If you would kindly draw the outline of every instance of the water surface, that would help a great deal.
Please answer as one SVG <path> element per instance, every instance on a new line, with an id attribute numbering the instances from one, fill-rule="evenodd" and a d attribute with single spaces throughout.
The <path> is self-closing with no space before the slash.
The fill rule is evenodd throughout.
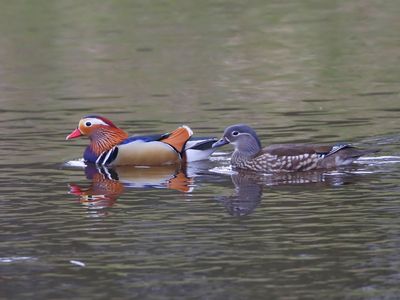
<path id="1" fill-rule="evenodd" d="M 400 198 L 400 140 L 399 37 L 398 33 L 400 4 L 396 0 L 377 3 L 373 1 L 195 1 L 153 2 L 45 1 L 2 1 L 0 12 L 0 233 L 0 296 L 7 299 L 80 298 L 103 299 L 115 298 L 162 299 L 394 299 L 398 297 L 400 276 Z M 229 166 L 229 147 L 223 148 L 207 161 L 183 167 L 102 169 L 65 166 L 66 161 L 79 161 L 87 140 L 64 141 L 84 114 L 102 113 L 131 133 L 153 133 L 169 131 L 182 124 L 189 124 L 198 136 L 220 136 L 225 126 L 239 122 L 250 123 L 259 133 L 263 144 L 289 142 L 351 142 L 364 147 L 382 148 L 377 156 L 364 158 L 352 167 L 333 171 L 277 176 L 234 173 Z"/>

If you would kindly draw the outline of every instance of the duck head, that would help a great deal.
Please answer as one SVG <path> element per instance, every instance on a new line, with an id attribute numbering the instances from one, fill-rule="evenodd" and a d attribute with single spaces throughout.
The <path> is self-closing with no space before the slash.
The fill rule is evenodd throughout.
<path id="1" fill-rule="evenodd" d="M 105 117 L 93 115 L 89 115 L 81 119 L 76 129 L 67 136 L 66 140 L 77 138 L 83 136 L 87 136 L 91 142 L 88 148 L 89 148 L 92 153 L 96 155 L 100 155 L 101 153 L 110 149 L 128 137 L 128 134 L 124 131 L 116 126 L 115 124 Z"/>
<path id="2" fill-rule="evenodd" d="M 218 147 L 228 144 L 232 144 L 234 146 L 235 150 L 239 152 L 244 155 L 248 155 L 249 156 L 257 154 L 261 149 L 261 144 L 258 137 L 256 133 L 252 128 L 247 125 L 243 124 L 236 124 L 226 128 L 222 137 L 222 138 L 213 144 L 213 148 Z"/>
<path id="3" fill-rule="evenodd" d="M 66 137 L 66 141 L 67 140 L 75 138 L 82 136 L 87 136 L 90 138 L 94 136 L 98 133 L 104 131 L 109 131 L 114 129 L 118 129 L 118 127 L 108 119 L 104 117 L 92 115 L 93 116 L 86 116 L 80 120 L 78 125 L 76 129 L 70 134 Z"/>

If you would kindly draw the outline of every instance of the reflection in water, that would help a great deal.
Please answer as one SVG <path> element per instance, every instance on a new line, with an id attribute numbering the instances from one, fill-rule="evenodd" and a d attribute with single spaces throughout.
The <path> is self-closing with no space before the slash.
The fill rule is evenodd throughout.
<path id="1" fill-rule="evenodd" d="M 325 187 L 339 186 L 352 183 L 360 178 L 356 174 L 345 172 L 341 172 L 329 173 L 321 171 L 303 172 L 296 172 L 269 174 L 264 174 L 248 171 L 240 170 L 236 173 L 230 176 L 235 187 L 235 191 L 233 195 L 227 196 L 221 196 L 217 198 L 225 207 L 230 215 L 235 216 L 243 216 L 251 214 L 260 203 L 264 187 L 269 187 L 270 190 L 282 187 L 286 189 L 299 187 L 302 189 L 321 189 Z"/>
<path id="2" fill-rule="evenodd" d="M 244 173 L 240 172 L 231 176 L 232 181 L 235 186 L 235 194 L 230 196 L 221 196 L 217 198 L 225 207 L 230 215 L 235 216 L 243 216 L 252 213 L 259 203 L 262 195 L 263 185 L 257 182 L 251 177 Z"/>
<path id="3" fill-rule="evenodd" d="M 91 185 L 88 187 L 82 187 L 76 184 L 70 184 L 70 193 L 75 195 L 79 197 L 80 202 L 88 207 L 98 208 L 108 207 L 112 206 L 115 202 L 120 194 L 122 194 L 124 190 L 124 186 L 118 180 L 110 179 L 106 177 L 101 173 L 97 173 L 93 175 Z"/>
<path id="4" fill-rule="evenodd" d="M 128 188 L 164 188 L 176 190 L 185 193 L 190 193 L 192 180 L 187 177 L 184 169 L 176 166 L 148 167 L 142 167 L 122 166 L 114 168 L 108 168 L 91 164 L 85 167 L 85 171 L 86 177 L 92 181 L 89 187 L 85 187 L 72 183 L 69 185 L 70 193 L 78 196 L 80 202 L 89 208 L 99 209 L 112 206 L 121 194 Z"/>
<path id="5" fill-rule="evenodd" d="M 186 166 L 135 167 L 131 166 L 123 166 L 112 168 L 90 164 L 85 167 L 85 176 L 92 181 L 88 187 L 72 183 L 69 185 L 70 193 L 77 196 L 81 204 L 90 209 L 101 209 L 113 206 L 119 197 L 129 188 L 140 189 L 170 189 L 185 193 L 192 193 L 194 186 L 194 178 L 209 173 L 203 165 L 194 163 Z M 251 214 L 259 204 L 263 195 L 263 190 L 267 187 L 269 191 L 281 189 L 297 191 L 302 190 L 320 190 L 327 187 L 340 186 L 353 183 L 361 179 L 356 170 L 348 168 L 342 171 L 328 172 L 319 170 L 306 172 L 295 172 L 266 174 L 243 170 L 239 170 L 230 176 L 235 188 L 233 194 L 229 196 L 218 196 L 217 200 L 222 203 L 231 216 L 245 216 Z M 213 182 L 219 181 L 214 177 Z"/>

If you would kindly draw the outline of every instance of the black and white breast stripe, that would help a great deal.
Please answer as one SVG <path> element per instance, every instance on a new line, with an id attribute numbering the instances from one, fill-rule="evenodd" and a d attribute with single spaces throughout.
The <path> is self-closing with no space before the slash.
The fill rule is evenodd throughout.
<path id="1" fill-rule="evenodd" d="M 104 152 L 97 158 L 96 163 L 96 164 L 101 165 L 108 165 L 112 163 L 116 158 L 119 150 L 118 147 L 113 147 L 113 148 L 109 150 Z"/>

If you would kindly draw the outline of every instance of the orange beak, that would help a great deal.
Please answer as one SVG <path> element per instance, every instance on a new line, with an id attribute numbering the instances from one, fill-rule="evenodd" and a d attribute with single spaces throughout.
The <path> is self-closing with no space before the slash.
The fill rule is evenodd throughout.
<path id="1" fill-rule="evenodd" d="M 82 134 L 78 128 L 75 129 L 75 130 L 66 137 L 66 141 L 67 140 L 75 138 L 82 136 Z"/>

